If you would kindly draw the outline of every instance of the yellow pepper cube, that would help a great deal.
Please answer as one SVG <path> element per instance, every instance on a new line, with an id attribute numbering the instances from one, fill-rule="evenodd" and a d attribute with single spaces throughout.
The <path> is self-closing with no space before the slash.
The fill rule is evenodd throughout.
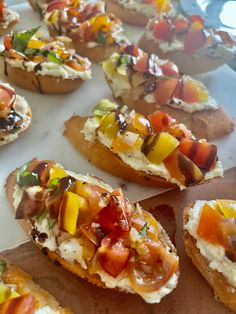
<path id="1" fill-rule="evenodd" d="M 140 148 L 143 142 L 143 141 L 139 135 L 139 134 L 133 132 L 127 131 L 125 132 L 117 135 L 114 139 L 112 145 L 112 149 L 116 152 L 131 152 Z"/>
<path id="2" fill-rule="evenodd" d="M 217 200 L 217 209 L 223 214 L 225 218 L 236 218 L 236 201 L 230 200 Z"/>
<path id="3" fill-rule="evenodd" d="M 115 112 L 111 112 L 111 113 L 104 117 L 98 130 L 104 133 L 111 138 L 114 138 L 117 134 L 119 130 L 118 124 L 119 122 L 117 119 L 116 114 Z"/>
<path id="4" fill-rule="evenodd" d="M 68 175 L 65 170 L 61 167 L 57 165 L 55 165 L 50 172 L 50 175 L 49 182 L 54 179 L 61 179 L 68 176 Z"/>
<path id="5" fill-rule="evenodd" d="M 42 49 L 45 45 L 46 43 L 43 41 L 35 39 L 31 39 L 28 44 L 28 48 L 35 49 Z"/>
<path id="6" fill-rule="evenodd" d="M 81 205 L 81 201 L 82 197 L 71 192 L 67 191 L 65 191 L 62 199 L 59 211 L 59 216 L 58 220 L 59 228 L 73 235 L 75 234 L 77 227 L 77 221 Z"/>
<path id="7" fill-rule="evenodd" d="M 2 283 L 0 281 L 0 304 L 4 302 L 9 298 L 10 292 L 9 288 Z"/>
<path id="8" fill-rule="evenodd" d="M 160 163 L 167 157 L 172 153 L 179 144 L 179 141 L 174 137 L 168 133 L 164 132 L 159 133 L 161 134 L 149 136 L 149 138 L 144 145 L 143 149 L 142 149 L 147 158 L 153 163 L 158 164 Z"/>

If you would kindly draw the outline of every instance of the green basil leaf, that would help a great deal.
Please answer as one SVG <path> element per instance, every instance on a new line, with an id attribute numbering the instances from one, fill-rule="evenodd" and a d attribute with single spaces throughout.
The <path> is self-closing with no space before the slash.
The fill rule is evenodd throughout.
<path id="1" fill-rule="evenodd" d="M 47 54 L 47 58 L 48 60 L 57 64 L 61 64 L 63 63 L 61 59 L 58 58 L 54 52 L 50 52 Z"/>
<path id="2" fill-rule="evenodd" d="M 3 260 L 0 260 L 0 275 L 2 275 L 5 271 L 7 267 L 7 263 Z"/>
<path id="3" fill-rule="evenodd" d="M 48 217 L 48 225 L 49 229 L 52 229 L 54 226 L 56 222 L 56 219 L 54 219 L 50 217 Z"/>
<path id="4" fill-rule="evenodd" d="M 58 184 L 59 180 L 58 178 L 56 178 L 52 179 L 49 183 L 48 188 L 51 189 L 55 190 Z"/>
<path id="5" fill-rule="evenodd" d="M 126 54 L 125 54 L 121 56 L 120 59 L 120 63 L 123 64 L 130 64 L 131 62 L 131 56 Z"/>
<path id="6" fill-rule="evenodd" d="M 140 236 L 145 237 L 147 236 L 148 226 L 148 225 L 146 222 L 139 233 Z"/>
<path id="7" fill-rule="evenodd" d="M 17 184 L 21 186 L 35 186 L 40 185 L 40 183 L 39 178 L 37 174 L 32 172 L 24 171 L 20 176 L 18 181 Z"/>
<path id="8" fill-rule="evenodd" d="M 14 31 L 13 33 L 13 37 L 12 48 L 17 51 L 20 52 L 24 53 L 27 48 L 29 42 L 32 37 L 40 28 L 40 26 L 37 27 L 32 29 L 28 31 L 22 32 L 18 32 Z"/>
<path id="9" fill-rule="evenodd" d="M 106 99 L 104 99 L 97 104 L 92 111 L 93 115 L 96 116 L 101 117 L 108 114 L 110 112 L 114 111 L 118 109 L 118 105 Z"/>
<path id="10" fill-rule="evenodd" d="M 18 169 L 16 176 L 16 183 L 19 184 L 20 180 L 20 178 L 27 169 L 29 164 L 30 163 L 25 163 L 22 167 Z"/>

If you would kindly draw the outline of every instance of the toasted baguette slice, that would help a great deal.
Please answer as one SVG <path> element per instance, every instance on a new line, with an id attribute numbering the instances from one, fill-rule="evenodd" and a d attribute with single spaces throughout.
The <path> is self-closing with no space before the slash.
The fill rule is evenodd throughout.
<path id="1" fill-rule="evenodd" d="M 19 220 L 21 225 L 30 238 L 37 246 L 43 250 L 43 253 L 48 255 L 51 259 L 60 263 L 64 268 L 78 276 L 99 287 L 106 288 L 110 288 L 128 293 L 136 293 L 143 297 L 146 302 L 151 303 L 158 303 L 163 296 L 171 292 L 176 286 L 179 274 L 178 265 L 178 258 L 176 254 L 176 250 L 165 231 L 159 223 L 155 221 L 158 234 L 158 243 L 169 254 L 171 254 L 171 259 L 167 263 L 171 260 L 174 261 L 174 265 L 172 269 L 171 276 L 162 289 L 162 286 L 150 293 L 148 292 L 135 292 L 131 287 L 129 281 L 123 286 L 117 286 L 113 284 L 111 286 L 106 283 L 110 280 L 108 273 L 104 278 L 105 282 L 101 280 L 101 276 L 96 273 L 91 274 L 88 270 L 82 268 L 79 262 L 67 260 L 60 255 L 59 250 L 52 251 L 45 247 L 43 242 L 36 239 L 32 230 L 38 228 L 33 223 L 32 219 L 25 219 L 27 218 Z M 16 187 L 16 179 L 17 169 L 9 175 L 6 184 L 6 192 L 9 202 L 14 213 L 17 211 L 16 205 L 16 200 L 14 196 L 14 192 Z M 109 189 L 110 193 L 112 193 L 112 188 L 107 185 L 100 179 L 93 177 L 93 182 L 94 182 L 104 188 Z M 69 173 L 70 177 L 77 174 Z M 141 208 L 137 206 L 137 210 L 141 211 Z M 83 180 L 88 177 L 88 176 L 83 176 Z M 162 290 L 159 295 L 159 289 Z M 131 207 L 135 205 L 127 205 Z M 84 218 L 88 220 L 92 218 Z M 150 213 L 148 217 L 151 217 Z"/>
<path id="2" fill-rule="evenodd" d="M 15 140 L 29 128 L 31 124 L 32 118 L 32 114 L 31 109 L 27 101 L 22 97 L 18 95 L 15 95 L 15 92 L 13 88 L 7 84 L 0 82 L 0 90 L 3 89 L 2 91 L 9 91 L 14 94 L 15 99 L 11 107 L 11 111 L 7 112 L 2 116 L 1 113 L 5 110 L 0 111 L 0 116 L 2 127 L 0 125 L 0 146 L 7 144 Z M 16 123 L 11 126 L 12 120 L 10 121 L 10 125 L 4 123 L 8 120 L 9 115 L 11 115 L 11 119 L 16 118 Z M 19 116 L 21 119 L 23 120 L 19 120 Z M 8 111 L 9 107 L 7 110 Z"/>
<path id="3" fill-rule="evenodd" d="M 143 91 L 139 87 L 130 89 L 125 91 L 121 93 L 119 97 L 115 97 L 114 90 L 113 90 L 111 81 L 106 78 L 106 80 L 113 93 L 113 96 L 117 101 L 129 106 L 129 108 L 133 109 L 145 115 L 148 115 L 158 110 L 164 111 L 170 115 L 178 121 L 184 124 L 187 128 L 191 130 L 196 137 L 200 139 L 204 138 L 208 140 L 213 140 L 229 134 L 233 132 L 235 125 L 233 118 L 220 107 L 215 110 L 204 110 L 192 112 L 187 112 L 181 109 L 176 109 L 170 106 L 166 105 L 158 105 L 154 103 L 149 103 L 142 99 L 140 99 L 140 94 Z"/>
<path id="4" fill-rule="evenodd" d="M 45 308 L 45 311 L 50 310 L 54 311 L 59 314 L 73 314 L 69 309 L 61 307 L 54 297 L 35 283 L 30 275 L 24 272 L 17 266 L 6 262 L 1 256 L 0 258 L 1 263 L 4 263 L 4 270 L 0 277 L 1 283 L 8 285 L 16 286 L 16 291 L 20 296 L 25 295 L 31 293 L 35 300 L 36 310 L 40 309 Z M 13 307 L 10 309 L 14 312 L 14 311 Z M 0 304 L 0 307 L 4 305 Z"/>
<path id="5" fill-rule="evenodd" d="M 43 94 L 61 94 L 68 93 L 78 88 L 83 82 L 83 80 L 79 78 L 75 79 L 63 79 L 63 78 L 46 75 L 40 75 L 33 71 L 29 72 L 25 70 L 19 68 L 15 68 L 3 61 L 2 59 L 1 65 L 2 69 L 5 68 L 5 79 L 12 84 L 20 87 L 24 89 Z"/>
<path id="6" fill-rule="evenodd" d="M 149 18 L 144 13 L 129 9 L 124 8 L 123 6 L 116 1 L 110 0 L 105 0 L 107 12 L 112 13 L 122 20 L 125 23 L 133 25 L 141 26 L 145 26 L 148 22 Z"/>
<path id="7" fill-rule="evenodd" d="M 214 269 L 209 266 L 210 262 L 207 258 L 203 256 L 197 246 L 196 239 L 187 231 L 189 230 L 184 229 L 184 239 L 185 249 L 187 254 L 191 259 L 193 263 L 212 288 L 214 292 L 215 298 L 222 303 L 227 307 L 234 312 L 236 312 L 236 302 L 235 304 L 236 294 L 235 287 L 232 286 L 227 280 L 222 273 Z M 194 207 L 194 202 L 184 209 L 184 227 L 188 223 L 189 219 L 189 210 Z"/>
<path id="8" fill-rule="evenodd" d="M 80 151 L 90 162 L 94 164 L 98 167 L 114 175 L 122 178 L 126 180 L 135 182 L 149 186 L 164 187 L 175 187 L 175 185 L 158 176 L 151 175 L 141 171 L 137 171 L 131 167 L 125 164 L 119 157 L 106 147 L 98 141 L 92 142 L 86 141 L 82 132 L 85 123 L 88 118 L 74 115 L 70 119 L 65 122 L 65 129 L 64 134 L 76 149 Z"/>

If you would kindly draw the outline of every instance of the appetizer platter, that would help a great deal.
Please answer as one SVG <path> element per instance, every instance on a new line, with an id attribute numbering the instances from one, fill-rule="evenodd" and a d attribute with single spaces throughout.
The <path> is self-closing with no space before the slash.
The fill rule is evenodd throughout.
<path id="1" fill-rule="evenodd" d="M 163 309 L 163 313 L 170 311 L 163 301 L 178 293 L 182 260 L 186 256 L 179 241 L 183 234 L 182 213 L 184 209 L 184 232 L 186 251 L 197 268 L 210 284 L 219 300 L 235 312 L 233 303 L 235 283 L 222 268 L 217 268 L 218 257 L 212 253 L 220 245 L 227 254 L 221 255 L 223 263 L 234 263 L 234 231 L 233 226 L 235 202 L 226 189 L 236 183 L 223 179 L 224 172 L 234 178 L 236 161 L 235 146 L 235 74 L 225 63 L 235 54 L 235 40 L 225 33 L 207 28 L 202 18 L 195 16 L 184 19 L 175 15 L 170 1 L 144 1 L 144 5 L 155 6 L 155 15 L 146 28 L 124 24 L 126 14 L 116 17 L 116 7 L 108 7 L 113 1 L 102 2 L 69 0 L 31 1 L 11 7 L 21 19 L 12 32 L 1 37 L 0 62 L 0 162 L 2 166 L 0 174 L 0 228 L 5 237 L 0 237 L 0 251 L 17 246 L 30 238 L 42 252 L 67 271 L 68 279 L 73 274 L 79 282 L 83 279 L 94 286 L 94 292 L 108 288 L 118 299 L 118 294 L 139 300 L 143 313 Z M 199 61 L 203 68 L 195 64 L 195 69 L 185 73 L 182 66 L 174 56 L 168 60 L 155 49 L 145 52 L 153 45 L 146 45 L 146 32 L 152 32 L 153 24 L 160 40 L 165 40 L 171 24 L 171 40 L 183 40 L 186 53 Z M 158 204 L 169 194 L 170 202 L 152 214 L 136 202 L 148 199 L 142 204 L 150 204 L 152 195 L 160 195 L 153 200 Z M 193 225 L 192 217 L 200 198 L 217 192 L 226 183 L 218 195 L 214 194 L 209 203 L 202 204 L 198 219 L 199 225 Z M 0 306 L 6 311 L 17 299 L 14 294 L 13 299 L 0 300 Z M 30 314 L 34 312 L 34 302 L 20 293 L 20 301 L 28 303 Z M 205 66 L 200 57 L 206 58 L 205 54 L 218 62 Z M 175 247 L 175 214 L 177 219 L 177 247 L 180 251 L 180 259 Z M 183 207 L 177 199 L 194 199 Z M 43 304 L 36 302 L 36 313 L 48 312 L 40 309 Z M 126 313 L 138 311 L 134 302 Z M 214 231 L 210 239 L 206 221 L 210 217 L 209 229 Z M 68 307 L 68 303 L 59 298 L 59 303 Z M 213 251 L 205 254 L 209 245 L 213 247 Z M 198 244 L 207 242 L 202 250 Z M 197 32 L 195 42 L 190 38 Z M 75 314 L 84 311 L 77 307 Z M 175 189 L 165 194 L 168 189 Z"/>

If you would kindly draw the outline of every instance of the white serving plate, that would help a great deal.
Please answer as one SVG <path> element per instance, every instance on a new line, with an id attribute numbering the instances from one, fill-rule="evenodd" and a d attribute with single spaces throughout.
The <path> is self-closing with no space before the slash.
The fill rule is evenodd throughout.
<path id="1" fill-rule="evenodd" d="M 110 90 L 107 86 L 100 66 L 93 64 L 93 79 L 84 83 L 78 90 L 70 94 L 57 96 L 42 95 L 24 90 L 16 87 L 17 93 L 24 96 L 29 102 L 32 108 L 33 114 L 33 120 L 31 129 L 14 143 L 0 148 L 0 229 L 1 233 L 0 242 L 0 250 L 11 247 L 23 242 L 27 239 L 11 212 L 5 195 L 4 186 L 7 175 L 18 166 L 23 164 L 34 157 L 41 159 L 55 159 L 67 168 L 77 172 L 94 174 L 99 177 L 102 178 L 114 187 L 122 186 L 127 196 L 133 201 L 137 201 L 165 191 L 164 189 L 150 188 L 132 183 L 125 182 L 121 179 L 112 176 L 90 164 L 86 159 L 73 149 L 73 148 L 62 135 L 64 127 L 63 121 L 67 119 L 74 113 L 78 113 L 81 115 L 88 115 L 95 104 L 102 98 L 112 98 Z M 227 66 L 223 66 L 218 70 L 199 77 L 207 86 L 218 102 L 224 107 L 227 112 L 236 117 L 236 108 L 235 104 L 236 96 L 236 74 Z M 219 146 L 219 154 L 225 169 L 236 166 L 236 141 L 234 133 L 216 142 Z M 28 4 L 24 2 L 13 6 L 13 9 L 20 13 L 22 21 L 17 28 L 19 30 L 30 28 L 42 24 L 37 14 L 32 10 Z M 130 27 L 125 28 L 133 35 L 134 39 L 138 39 L 143 30 L 142 28 Z"/>

